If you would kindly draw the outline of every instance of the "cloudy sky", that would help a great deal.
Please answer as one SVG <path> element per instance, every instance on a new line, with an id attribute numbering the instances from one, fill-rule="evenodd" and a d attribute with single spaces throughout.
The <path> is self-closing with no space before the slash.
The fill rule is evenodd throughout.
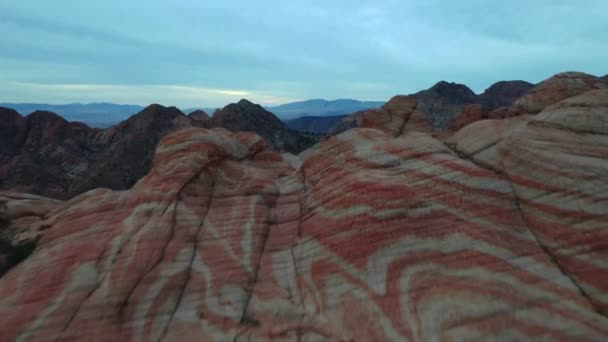
<path id="1" fill-rule="evenodd" d="M 405 94 L 429 87 L 440 80 L 464 83 L 479 93 L 497 80 L 520 79 L 537 82 L 560 71 L 575 70 L 601 75 L 608 74 L 608 0 L 462 0 L 458 1 L 436 0 L 265 0 L 127 0 L 86 1 L 82 0 L 0 0 L 0 102 L 35 102 L 56 103 L 106 101 L 145 105 L 153 102 L 184 107 L 218 106 L 244 98 L 264 104 L 274 104 L 310 98 L 384 100 L 396 94 Z"/>

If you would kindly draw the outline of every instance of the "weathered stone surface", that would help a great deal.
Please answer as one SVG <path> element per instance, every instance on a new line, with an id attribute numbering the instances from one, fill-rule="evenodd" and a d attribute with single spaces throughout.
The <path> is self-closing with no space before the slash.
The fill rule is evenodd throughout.
<path id="1" fill-rule="evenodd" d="M 493 118 L 501 118 L 529 114 L 536 114 L 551 105 L 571 97 L 579 95 L 591 90 L 608 88 L 608 84 L 598 77 L 579 72 L 565 72 L 556 75 L 542 82 L 533 88 L 524 96 L 519 99 L 511 106 L 507 109 L 501 109 L 489 115 Z"/>
<path id="2" fill-rule="evenodd" d="M 514 131 L 526 125 L 534 116 L 528 115 L 524 115 L 516 117 L 503 119 L 480 120 L 466 126 L 458 131 L 450 137 L 446 139 L 446 143 L 460 153 L 464 154 L 475 162 L 485 167 L 491 168 L 502 173 L 503 169 L 502 161 L 504 156 L 499 154 L 498 145 L 501 142 L 507 137 L 513 134 Z"/>
<path id="3" fill-rule="evenodd" d="M 543 172 L 525 175 L 535 165 L 516 161 L 519 152 L 533 154 L 533 163 L 542 163 L 535 149 L 540 138 L 534 133 L 504 162 L 512 181 L 463 159 L 430 135 L 415 131 L 399 132 L 415 108 L 415 101 L 399 98 L 411 110 L 383 113 L 379 118 L 363 117 L 373 128 L 354 129 L 322 142 L 301 155 L 301 159 L 272 152 L 262 139 L 252 134 L 235 134 L 225 130 L 188 128 L 165 137 L 157 150 L 151 172 L 128 191 L 93 190 L 63 204 L 44 219 L 48 227 L 33 254 L 0 279 L 0 336 L 7 340 L 25 339 L 34 341 L 86 339 L 105 340 L 291 340 L 295 341 L 352 340 L 603 340 L 608 333 L 608 319 L 596 311 L 599 305 L 592 292 L 580 287 L 579 280 L 603 290 L 604 284 L 570 272 L 567 263 L 545 239 L 569 242 L 568 219 L 575 232 L 602 231 L 601 217 L 604 192 L 591 192 L 589 185 L 606 186 L 605 178 L 585 178 L 607 168 L 602 161 L 584 162 L 575 177 L 584 179 L 582 184 L 524 177 L 543 177 Z M 602 271 L 603 259 L 585 258 L 574 264 Z M 561 211 L 555 212 L 539 205 L 554 196 Z M 537 219 L 560 223 L 555 233 Z M 577 259 L 577 249 L 561 248 L 567 257 Z M 585 154 L 608 155 L 585 144 Z M 546 198 L 538 197 L 537 181 L 552 185 L 540 188 Z M 538 130 L 557 130 L 538 124 Z M 607 241 L 596 233 L 593 241 Z"/>
<path id="4" fill-rule="evenodd" d="M 524 129 L 518 130 L 501 144 L 504 151 L 504 171 L 512 181 L 526 221 L 540 241 L 549 251 L 561 266 L 577 283 L 594 304 L 603 312 L 608 312 L 608 247 L 608 89 L 588 93 L 561 102 L 542 111 Z"/>

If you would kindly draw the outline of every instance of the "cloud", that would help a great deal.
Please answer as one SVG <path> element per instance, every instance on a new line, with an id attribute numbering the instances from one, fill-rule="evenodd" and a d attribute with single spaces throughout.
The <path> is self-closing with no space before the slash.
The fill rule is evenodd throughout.
<path id="1" fill-rule="evenodd" d="M 228 103 L 235 102 L 246 97 L 264 105 L 271 105 L 300 100 L 295 98 L 283 98 L 274 96 L 269 93 L 254 91 L 197 87 L 173 85 L 117 85 L 95 84 L 53 84 L 22 82 L 7 82 L 0 85 L 0 93 L 12 95 L 16 102 L 32 102 L 31 98 L 37 97 L 39 102 L 54 104 L 81 102 L 99 102 L 110 101 L 122 104 L 135 104 L 146 105 L 152 103 L 159 103 L 167 106 L 172 105 L 184 108 L 191 107 L 200 107 L 203 103 L 207 106 L 222 106 Z"/>
<path id="2" fill-rule="evenodd" d="M 578 70 L 596 74 L 608 74 L 608 21 L 603 17 L 608 11 L 608 2 L 601 0 L 550 0 L 501 2 L 480 0 L 445 1 L 441 0 L 407 0 L 263 1 L 226 0 L 220 1 L 109 0 L 101 2 L 58 0 L 52 2 L 0 0 L 0 84 L 23 82 L 19 89 L 1 93 L 3 102 L 28 97 L 28 102 L 93 96 L 81 91 L 53 88 L 57 98 L 51 98 L 38 87 L 24 84 L 96 84 L 130 88 L 129 94 L 95 88 L 100 100 L 112 101 L 127 100 L 137 103 L 149 102 L 153 94 L 162 97 L 158 101 L 197 101 L 197 106 L 222 105 L 217 102 L 240 96 L 255 97 L 269 101 L 311 98 L 352 98 L 382 100 L 399 93 L 411 93 L 443 80 L 465 83 L 480 92 L 497 80 L 522 79 L 536 82 L 564 70 Z M 171 98 L 157 90 L 159 86 L 174 87 L 164 90 Z"/>

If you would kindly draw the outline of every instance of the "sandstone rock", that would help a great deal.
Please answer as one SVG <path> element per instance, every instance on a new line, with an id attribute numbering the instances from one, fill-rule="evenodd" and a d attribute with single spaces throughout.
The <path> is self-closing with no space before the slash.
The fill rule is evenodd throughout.
<path id="1" fill-rule="evenodd" d="M 574 96 L 579 95 L 591 90 L 608 88 L 608 84 L 599 78 L 594 76 L 579 72 L 564 72 L 556 75 L 542 82 L 533 88 L 524 96 L 519 99 L 507 110 L 502 109 L 500 113 L 492 113 L 491 117 L 495 118 L 515 116 L 525 114 L 537 114 L 545 108 L 558 102 Z"/>
<path id="2" fill-rule="evenodd" d="M 566 273 L 574 279 L 586 296 L 603 312 L 608 311 L 608 277 L 607 250 L 608 207 L 608 89 L 590 92 L 561 102 L 542 111 L 524 129 L 517 131 L 502 142 L 500 147 L 504 152 L 504 170 L 512 182 L 526 221 L 539 240 L 549 251 Z"/>
<path id="3" fill-rule="evenodd" d="M 473 123 L 462 128 L 446 140 L 446 144 L 453 147 L 455 150 L 471 159 L 479 165 L 499 172 L 503 172 L 503 167 L 502 163 L 504 155 L 500 155 L 497 144 L 507 137 L 513 134 L 514 131 L 522 128 L 534 117 L 530 115 L 524 115 L 524 116 L 502 119 L 480 120 Z"/>
<path id="4" fill-rule="evenodd" d="M 582 185 L 541 178 L 555 174 L 539 172 L 527 176 L 532 163 L 544 162 L 536 155 L 519 164 L 507 154 L 504 164 L 513 182 L 457 156 L 441 142 L 422 132 L 395 133 L 396 122 L 409 115 L 405 109 L 386 121 L 390 106 L 378 117 L 363 121 L 376 125 L 387 121 L 388 127 L 353 129 L 320 143 L 302 155 L 302 164 L 272 151 L 254 134 L 236 134 L 223 130 L 184 129 L 166 136 L 158 147 L 151 172 L 128 191 L 93 190 L 69 201 L 45 219 L 50 225 L 33 254 L 0 279 L 0 336 L 7 340 L 71 340 L 75 339 L 120 340 L 368 340 L 602 340 L 608 333 L 608 319 L 596 311 L 598 303 L 587 300 L 593 293 L 580 290 L 578 280 L 589 281 L 562 267 L 577 257 L 577 249 L 562 249 L 569 259 L 554 261 L 556 251 L 538 233 L 566 242 L 570 233 L 560 220 L 571 220 L 575 231 L 600 231 L 604 192 L 591 192 L 587 185 L 604 186 L 604 178 L 585 178 L 606 169 L 604 161 L 586 159 L 573 177 L 583 181 Z M 582 271 L 601 271 L 605 258 L 586 258 L 574 264 Z M 561 210 L 584 203 L 584 216 L 534 205 L 553 200 Z M 532 132 L 529 140 L 517 148 L 529 154 L 542 136 Z M 540 219 L 559 223 L 558 230 L 539 229 Z M 559 149 L 543 157 L 564 161 Z M 608 155 L 583 144 L 585 154 Z M 593 285 L 604 289 L 599 275 Z M 535 130 L 557 130 L 538 124 Z M 592 243 L 607 240 L 596 234 Z M 553 185 L 536 187 L 538 181 Z"/>

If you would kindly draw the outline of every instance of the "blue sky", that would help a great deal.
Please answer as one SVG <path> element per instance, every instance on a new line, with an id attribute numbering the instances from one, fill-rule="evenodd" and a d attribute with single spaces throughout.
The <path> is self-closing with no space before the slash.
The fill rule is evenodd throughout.
<path id="1" fill-rule="evenodd" d="M 497 80 L 520 79 L 536 82 L 562 71 L 575 70 L 601 75 L 608 74 L 608 0 L 512 0 L 508 1 L 482 0 L 409 0 L 259 1 L 130 0 L 80 1 L 0 0 L 0 102 L 34 102 L 57 103 L 105 101 L 145 105 L 153 102 L 184 107 L 219 106 L 243 98 L 269 105 L 311 98 L 353 98 L 365 100 L 386 100 L 396 94 L 408 94 L 429 87 L 440 80 L 464 83 L 479 93 Z"/>

